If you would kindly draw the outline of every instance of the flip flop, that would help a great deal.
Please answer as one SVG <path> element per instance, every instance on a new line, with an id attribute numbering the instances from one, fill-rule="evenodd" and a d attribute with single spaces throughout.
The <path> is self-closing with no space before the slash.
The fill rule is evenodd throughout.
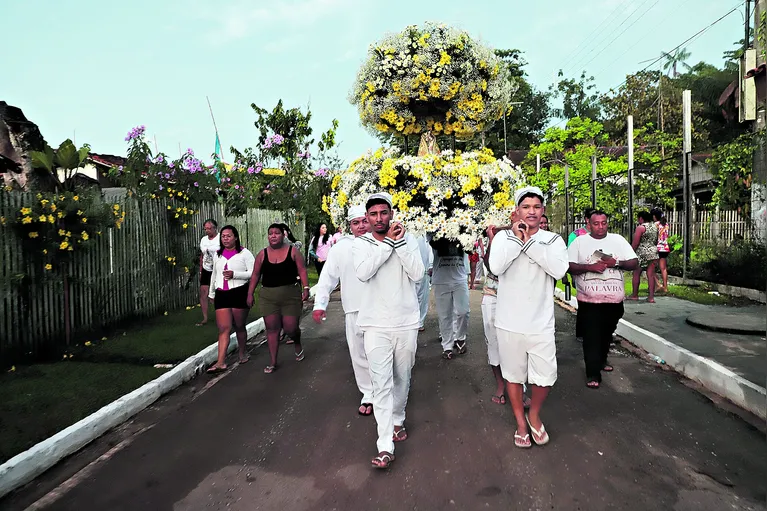
<path id="1" fill-rule="evenodd" d="M 361 404 L 358 409 L 358 414 L 362 416 L 370 416 L 373 412 L 373 405 L 370 403 L 361 403 Z M 368 409 L 370 410 L 368 413 Z"/>
<path id="2" fill-rule="evenodd" d="M 303 348 L 299 353 L 295 354 L 296 356 L 296 361 L 300 362 L 301 361 L 305 359 L 305 356 Z"/>
<path id="3" fill-rule="evenodd" d="M 506 403 L 506 399 L 504 394 L 499 394 L 501 395 L 493 395 L 491 399 L 492 402 L 499 405 L 505 405 Z"/>
<path id="4" fill-rule="evenodd" d="M 466 341 L 456 341 L 455 344 L 455 349 L 456 347 L 458 355 L 464 354 L 467 352 Z"/>
<path id="5" fill-rule="evenodd" d="M 277 368 L 276 366 L 268 365 L 264 368 L 264 373 L 266 374 L 270 374 L 274 372 Z"/>
<path id="6" fill-rule="evenodd" d="M 602 370 L 606 372 L 612 372 L 614 371 L 614 367 L 608 364 L 609 365 L 605 365 Z"/>
<path id="7" fill-rule="evenodd" d="M 527 449 L 532 447 L 532 444 L 530 440 L 530 434 L 520 435 L 518 433 L 515 429 L 514 438 L 514 445 L 519 448 Z"/>
<path id="8" fill-rule="evenodd" d="M 245 364 L 249 361 L 249 357 L 245 357 L 247 358 L 241 359 L 240 358 L 239 363 L 240 365 Z"/>
<path id="9" fill-rule="evenodd" d="M 407 432 L 404 426 L 402 426 L 399 430 L 395 430 L 394 434 L 393 435 L 393 442 L 401 442 L 407 440 L 408 436 Z"/>
<path id="10" fill-rule="evenodd" d="M 394 455 L 387 452 L 383 452 L 378 456 L 372 459 L 371 461 L 373 468 L 381 469 L 385 469 L 389 468 L 391 464 L 395 459 Z"/>
<path id="11" fill-rule="evenodd" d="M 453 354 L 452 350 L 445 350 L 444 352 L 443 350 L 442 358 L 446 360 L 452 360 L 453 358 Z"/>
<path id="12" fill-rule="evenodd" d="M 206 371 L 207 374 L 212 375 L 218 374 L 227 371 L 228 367 L 220 367 L 216 365 L 212 366 L 208 369 Z"/>
<path id="13" fill-rule="evenodd" d="M 532 425 L 528 415 L 526 413 L 525 417 L 529 428 L 532 433 L 532 439 L 535 444 L 541 446 L 546 445 L 550 440 L 549 436 L 545 429 L 545 426 L 541 423 L 540 430 L 536 430 Z"/>

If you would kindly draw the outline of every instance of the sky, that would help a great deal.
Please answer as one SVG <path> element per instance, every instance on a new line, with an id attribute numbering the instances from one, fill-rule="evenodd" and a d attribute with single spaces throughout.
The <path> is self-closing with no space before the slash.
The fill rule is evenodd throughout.
<path id="1" fill-rule="evenodd" d="M 567 77 L 578 77 L 582 70 L 595 77 L 600 92 L 619 85 L 627 75 L 644 67 L 662 51 L 670 50 L 738 5 L 742 7 L 685 46 L 692 54 L 690 64 L 702 61 L 722 65 L 722 53 L 744 36 L 743 0 L 486 0 L 474 3 L 449 0 L 248 0 L 133 0 L 129 2 L 82 0 L 0 0 L 5 43 L 12 42 L 0 59 L 0 100 L 21 108 L 29 120 L 37 124 L 48 143 L 54 147 L 69 137 L 79 145 L 90 143 L 93 152 L 126 155 L 125 135 L 135 125 L 145 125 L 151 144 L 172 157 L 189 147 L 206 160 L 214 151 L 215 133 L 205 96 L 209 98 L 227 161 L 231 145 L 241 150 L 258 143 L 251 103 L 271 110 L 281 98 L 287 107 L 311 107 L 315 139 L 338 118 L 338 155 L 348 163 L 368 149 L 381 145 L 360 124 L 356 108 L 347 99 L 358 69 L 366 57 L 368 46 L 388 33 L 400 31 L 409 25 L 435 20 L 461 28 L 491 47 L 522 49 L 530 82 L 542 89 L 550 87 L 560 67 Z"/>

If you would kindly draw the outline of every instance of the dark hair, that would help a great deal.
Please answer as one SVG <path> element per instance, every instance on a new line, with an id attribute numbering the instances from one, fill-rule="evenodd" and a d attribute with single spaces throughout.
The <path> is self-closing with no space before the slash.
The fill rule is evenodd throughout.
<path id="1" fill-rule="evenodd" d="M 590 219 L 595 215 L 602 215 L 609 219 L 610 215 L 606 212 L 600 209 L 591 209 L 587 210 L 589 214 L 588 218 Z"/>
<path id="2" fill-rule="evenodd" d="M 217 229 L 218 225 L 215 219 L 209 218 L 210 219 L 206 219 L 203 223 L 203 226 L 208 223 L 210 223 L 215 227 L 216 227 Z"/>
<path id="3" fill-rule="evenodd" d="M 321 236 L 320 232 L 322 225 L 325 225 L 327 229 L 325 234 L 324 234 L 322 242 L 323 244 L 327 243 L 327 242 L 330 237 L 330 229 L 328 228 L 326 223 L 321 223 L 316 227 L 312 243 L 312 245 L 315 251 L 317 250 L 319 242 Z"/>
<path id="4" fill-rule="evenodd" d="M 381 198 L 374 198 L 367 201 L 365 207 L 367 212 L 371 207 L 372 207 L 376 205 L 386 205 L 391 211 L 392 207 L 385 199 Z"/>
<path id="5" fill-rule="evenodd" d="M 287 224 L 283 223 L 279 225 L 281 226 L 283 232 L 287 237 L 290 242 L 295 243 L 296 239 Z"/>
<path id="6" fill-rule="evenodd" d="M 646 222 L 652 222 L 653 218 L 650 212 L 645 210 L 637 212 L 637 218 L 640 219 L 644 220 Z"/>
<path id="7" fill-rule="evenodd" d="M 654 220 L 658 221 L 661 225 L 665 226 L 667 223 L 667 221 L 661 209 L 657 208 L 653 208 L 650 212 L 650 213 L 653 217 L 653 221 Z"/>
<path id="8" fill-rule="evenodd" d="M 517 200 L 517 205 L 521 204 L 525 199 L 530 198 L 536 198 L 540 200 L 542 206 L 544 203 L 544 198 L 540 195 L 532 192 L 528 192 L 524 194 Z"/>
<path id="9" fill-rule="evenodd" d="M 583 216 L 583 218 L 587 220 L 590 219 L 591 215 L 597 210 L 594 208 L 589 207 L 589 208 L 584 209 Z"/>
<path id="10" fill-rule="evenodd" d="M 549 219 L 547 215 L 544 214 L 543 213 L 542 218 L 546 218 L 547 221 L 549 221 Z"/>
<path id="11" fill-rule="evenodd" d="M 242 248 L 240 241 L 239 232 L 234 226 L 230 225 L 226 225 L 221 228 L 220 233 L 227 229 L 231 230 L 235 238 L 235 249 L 237 253 L 241 252 Z M 221 256 L 225 248 L 222 241 L 220 241 L 220 247 L 217 253 L 220 257 Z"/>

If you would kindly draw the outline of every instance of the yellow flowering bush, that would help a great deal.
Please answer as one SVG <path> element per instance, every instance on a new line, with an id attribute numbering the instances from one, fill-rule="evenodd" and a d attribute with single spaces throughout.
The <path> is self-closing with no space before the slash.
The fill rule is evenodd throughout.
<path id="1" fill-rule="evenodd" d="M 126 213 L 119 204 L 108 204 L 103 201 L 98 191 L 93 191 L 40 193 L 28 196 L 31 200 L 12 217 L 6 218 L 6 223 L 15 230 L 22 243 L 23 250 L 46 271 L 51 271 L 78 251 L 99 238 L 105 229 L 111 227 L 120 228 L 124 222 Z"/>
<path id="2" fill-rule="evenodd" d="M 434 155 L 400 157 L 395 148 L 370 152 L 353 162 L 347 170 L 338 172 L 331 179 L 331 194 L 323 198 L 323 208 L 335 225 L 343 225 L 349 206 L 364 204 L 369 194 L 382 190 L 390 193 L 393 198 L 396 219 L 403 222 L 408 230 L 415 235 L 430 234 L 436 239 L 445 238 L 458 242 L 467 250 L 472 250 L 474 242 L 489 224 L 502 224 L 508 221 L 513 204 L 513 191 L 525 184 L 522 171 L 506 159 L 496 160 L 489 149 L 466 153 L 447 151 Z"/>
<path id="3" fill-rule="evenodd" d="M 380 41 L 370 46 L 367 59 L 359 71 L 348 100 L 357 106 L 363 124 L 372 131 L 393 132 L 403 135 L 419 134 L 425 131 L 448 135 L 454 134 L 459 138 L 469 138 L 500 118 L 509 104 L 514 89 L 506 68 L 491 49 L 474 41 L 467 33 L 442 24 L 428 23 L 422 26 L 410 26 L 400 33 L 386 36 Z"/>

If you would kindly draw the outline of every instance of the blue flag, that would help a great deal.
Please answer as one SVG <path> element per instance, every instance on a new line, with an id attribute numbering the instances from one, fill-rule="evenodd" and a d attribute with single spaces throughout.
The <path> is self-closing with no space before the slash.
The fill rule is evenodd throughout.
<path id="1" fill-rule="evenodd" d="M 215 159 L 218 160 L 219 158 L 219 154 L 223 153 L 222 152 L 219 138 L 218 133 L 216 133 L 215 148 Z"/>
<path id="2" fill-rule="evenodd" d="M 215 148 L 215 153 L 214 157 L 216 168 L 216 178 L 219 183 L 221 182 L 220 169 L 219 165 L 220 161 L 219 154 L 222 153 L 218 133 L 216 133 Z"/>

